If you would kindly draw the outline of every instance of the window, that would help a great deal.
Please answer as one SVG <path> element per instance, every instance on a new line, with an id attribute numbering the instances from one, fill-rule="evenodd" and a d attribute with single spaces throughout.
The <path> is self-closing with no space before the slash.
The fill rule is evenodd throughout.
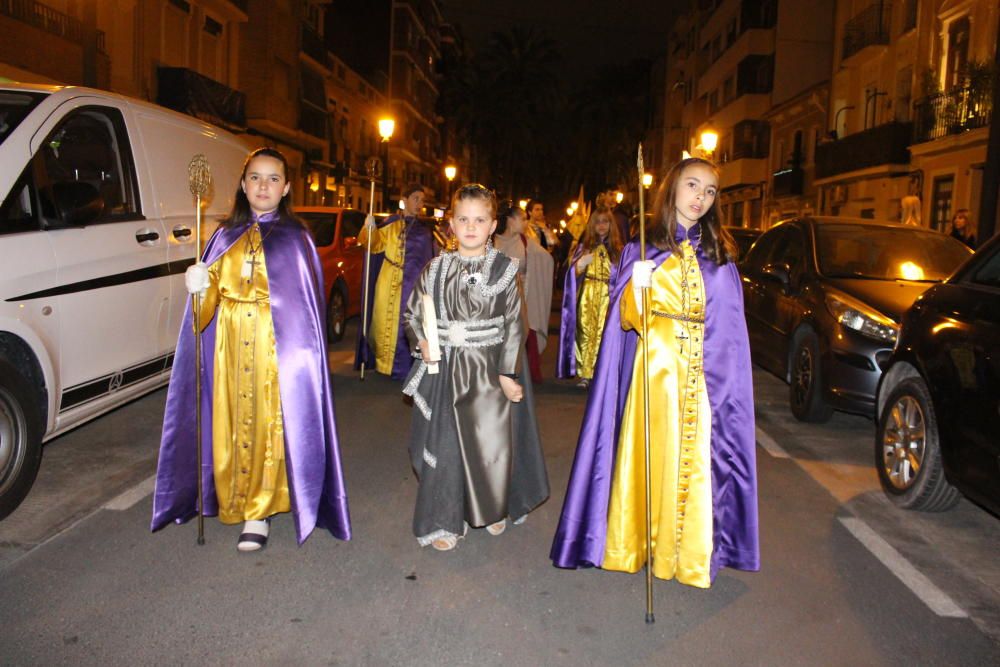
<path id="1" fill-rule="evenodd" d="M 942 232 L 946 231 L 951 217 L 953 192 L 954 188 L 954 175 L 947 175 L 934 178 L 932 188 L 932 194 L 931 227 Z"/>
<path id="2" fill-rule="evenodd" d="M 1000 288 L 1000 250 L 1000 246 L 994 246 L 994 250 L 991 256 L 981 263 L 968 278 L 969 281 L 975 284 L 991 287 Z"/>
<path id="3" fill-rule="evenodd" d="M 341 240 L 351 237 L 358 237 L 365 220 L 365 214 L 359 211 L 344 211 L 342 214 L 342 219 Z"/>
<path id="4" fill-rule="evenodd" d="M 735 84 L 734 77 L 731 76 L 724 81 L 722 91 L 723 105 L 727 104 L 734 99 Z"/>
<path id="5" fill-rule="evenodd" d="M 917 24 L 917 20 L 919 4 L 919 0 L 904 0 L 903 19 L 902 32 L 905 33 L 915 28 Z"/>
<path id="6" fill-rule="evenodd" d="M 911 117 L 910 111 L 912 98 L 913 65 L 902 68 L 898 71 L 896 76 L 895 107 L 895 120 L 899 122 L 909 122 Z"/>
<path id="7" fill-rule="evenodd" d="M 42 164 L 38 183 L 43 217 L 58 218 L 64 224 L 72 223 L 74 216 L 90 206 L 100 207 L 95 220 L 99 222 L 133 218 L 139 212 L 131 153 L 121 113 L 113 109 L 92 107 L 76 111 L 65 119 L 48 137 L 42 145 L 36 157 Z"/>
<path id="8" fill-rule="evenodd" d="M 12 188 L 6 199 L 0 206 L 0 235 L 27 232 L 39 229 L 38 220 L 35 214 L 34 200 L 35 192 L 32 179 L 30 177 L 31 167 L 29 166 Z"/>
<path id="9" fill-rule="evenodd" d="M 952 22 L 948 28 L 948 39 L 945 86 L 946 91 L 963 84 L 962 80 L 968 61 L 970 21 L 967 16 Z"/>

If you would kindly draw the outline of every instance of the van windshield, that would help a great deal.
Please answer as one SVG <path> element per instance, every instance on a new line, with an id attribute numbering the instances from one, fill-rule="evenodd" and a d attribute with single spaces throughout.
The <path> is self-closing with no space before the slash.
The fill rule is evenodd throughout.
<path id="1" fill-rule="evenodd" d="M 45 97 L 45 93 L 0 90 L 0 143 L 1 145 L 23 120 Z"/>

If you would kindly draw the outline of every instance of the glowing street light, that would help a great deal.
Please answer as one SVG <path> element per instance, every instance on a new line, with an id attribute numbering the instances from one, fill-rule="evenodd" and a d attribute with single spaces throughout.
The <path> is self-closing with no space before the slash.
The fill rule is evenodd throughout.
<path id="1" fill-rule="evenodd" d="M 394 119 L 388 118 L 383 118 L 378 121 L 379 134 L 383 141 L 386 142 L 391 138 L 394 132 L 395 124 Z"/>
<path id="2" fill-rule="evenodd" d="M 653 181 L 653 175 L 647 172 L 643 174 L 642 181 L 643 187 L 647 189 L 652 185 Z"/>
<path id="3" fill-rule="evenodd" d="M 615 194 L 615 199 L 616 203 L 620 204 L 623 202 L 624 198 L 624 193 L 618 190 Z"/>
<path id="4" fill-rule="evenodd" d="M 700 134 L 701 144 L 704 150 L 710 155 L 714 152 L 718 144 L 718 134 L 714 131 L 710 129 L 706 129 Z"/>
<path id="5" fill-rule="evenodd" d="M 524 199 L 520 199 L 522 200 L 519 200 L 519 207 L 524 210 L 526 210 L 528 204 L 528 200 Z"/>
<path id="6" fill-rule="evenodd" d="M 576 201 L 574 201 L 570 203 L 570 207 L 574 213 L 575 213 L 579 206 L 579 203 Z"/>
<path id="7" fill-rule="evenodd" d="M 567 207 L 566 211 L 567 215 L 568 216 L 572 217 L 574 213 L 574 209 L 571 207 Z"/>
<path id="8" fill-rule="evenodd" d="M 453 181 L 457 174 L 457 167 L 453 165 L 446 165 L 444 170 L 445 175 L 450 184 Z"/>

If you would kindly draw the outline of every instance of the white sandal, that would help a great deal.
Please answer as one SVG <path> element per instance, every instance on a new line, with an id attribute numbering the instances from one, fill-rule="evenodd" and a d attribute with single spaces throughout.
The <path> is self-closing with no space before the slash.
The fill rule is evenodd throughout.
<path id="1" fill-rule="evenodd" d="M 431 544 L 435 550 L 442 551 L 449 551 L 454 549 L 457 545 L 458 537 L 452 534 L 448 534 L 434 539 Z"/>
<path id="2" fill-rule="evenodd" d="M 505 531 L 507 523 L 505 518 L 495 523 L 487 526 L 486 525 L 486 529 L 489 534 L 493 536 L 499 536 Z"/>

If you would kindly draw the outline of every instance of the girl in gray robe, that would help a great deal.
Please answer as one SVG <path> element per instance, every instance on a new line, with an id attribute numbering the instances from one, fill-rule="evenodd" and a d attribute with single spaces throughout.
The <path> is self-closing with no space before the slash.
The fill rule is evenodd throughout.
<path id="1" fill-rule="evenodd" d="M 469 527 L 485 527 L 496 536 L 505 530 L 507 516 L 518 522 L 549 496 L 548 483 L 537 428 L 530 382 L 521 382 L 521 354 L 525 333 L 517 262 L 494 249 L 488 239 L 496 224 L 496 203 L 492 192 L 480 185 L 461 187 L 454 196 L 452 226 L 459 245 L 457 252 L 444 252 L 426 266 L 408 300 L 405 316 L 406 332 L 418 360 L 408 376 L 403 392 L 413 397 L 414 407 L 410 444 L 411 462 L 419 480 L 413 528 L 419 543 L 444 551 L 453 548 Z M 434 320 L 441 353 L 435 374 L 429 367 L 428 324 Z"/>

